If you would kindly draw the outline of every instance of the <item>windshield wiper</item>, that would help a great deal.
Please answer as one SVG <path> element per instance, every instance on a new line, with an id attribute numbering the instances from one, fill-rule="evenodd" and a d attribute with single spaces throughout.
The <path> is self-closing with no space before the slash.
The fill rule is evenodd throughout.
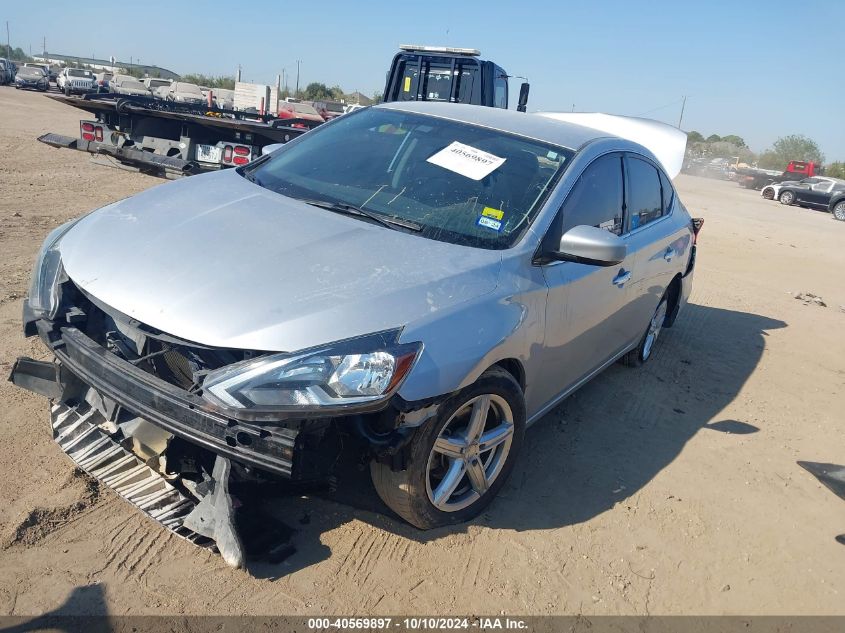
<path id="1" fill-rule="evenodd" d="M 378 213 L 371 212 L 353 205 L 345 203 L 314 199 L 309 199 L 297 198 L 302 202 L 314 206 L 347 215 L 365 217 L 389 228 L 393 228 L 397 226 L 416 232 L 422 231 L 423 227 L 419 224 L 412 221 L 398 218 Z"/>

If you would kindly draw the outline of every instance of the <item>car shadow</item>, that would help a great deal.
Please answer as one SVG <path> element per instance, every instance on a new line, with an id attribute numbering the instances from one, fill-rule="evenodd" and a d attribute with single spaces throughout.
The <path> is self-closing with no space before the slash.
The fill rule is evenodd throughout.
<path id="1" fill-rule="evenodd" d="M 769 331 L 785 327 L 785 322 L 754 314 L 691 304 L 679 316 L 674 327 L 664 333 L 651 361 L 642 368 L 632 369 L 616 364 L 578 391 L 528 429 L 523 451 L 510 479 L 491 506 L 472 523 L 420 532 L 391 513 L 377 496 L 369 479 L 369 469 L 350 458 L 340 464 L 332 488 L 277 489 L 264 497 L 266 514 L 288 527 L 286 556 L 273 562 L 260 555 L 250 563 L 250 571 L 258 577 L 275 578 L 329 557 L 330 549 L 320 541 L 321 533 L 356 519 L 421 543 L 435 540 L 477 525 L 522 531 L 556 528 L 587 521 L 635 494 L 681 453 L 685 445 L 701 428 L 736 435 L 757 432 L 757 427 L 739 420 L 722 420 L 717 416 L 735 398 L 761 359 Z"/>

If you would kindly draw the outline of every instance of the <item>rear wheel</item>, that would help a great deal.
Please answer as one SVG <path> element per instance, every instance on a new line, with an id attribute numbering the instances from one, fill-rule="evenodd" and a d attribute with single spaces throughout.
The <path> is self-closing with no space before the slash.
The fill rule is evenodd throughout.
<path id="1" fill-rule="evenodd" d="M 792 205 L 795 200 L 794 194 L 790 191 L 785 191 L 780 194 L 779 199 L 780 203 L 786 205 Z"/>
<path id="2" fill-rule="evenodd" d="M 767 187 L 762 190 L 761 194 L 764 199 L 771 200 L 774 198 L 774 191 L 771 187 Z"/>
<path id="3" fill-rule="evenodd" d="M 647 362 L 653 355 L 656 343 L 660 336 L 668 313 L 668 300 L 667 295 L 664 295 L 656 309 L 637 348 L 629 352 L 623 359 L 623 363 L 629 366 L 635 367 L 640 366 Z"/>
<path id="4" fill-rule="evenodd" d="M 840 221 L 845 221 L 845 200 L 844 200 L 837 203 L 834 207 L 832 213 L 834 218 Z"/>
<path id="5" fill-rule="evenodd" d="M 471 520 L 482 512 L 494 498 L 509 476 L 522 443 L 525 425 L 525 404 L 520 386 L 509 372 L 496 367 L 487 371 L 472 385 L 443 403 L 437 416 L 418 429 L 409 445 L 405 470 L 393 471 L 389 465 L 371 462 L 371 475 L 378 494 L 391 509 L 420 530 Z"/>

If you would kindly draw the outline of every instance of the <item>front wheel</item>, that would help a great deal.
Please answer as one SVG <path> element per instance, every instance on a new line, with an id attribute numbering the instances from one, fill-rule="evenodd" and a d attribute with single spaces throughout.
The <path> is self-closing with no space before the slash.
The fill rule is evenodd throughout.
<path id="1" fill-rule="evenodd" d="M 834 218 L 840 221 L 845 221 L 845 200 L 844 200 L 837 203 L 834 207 L 832 213 Z"/>
<path id="2" fill-rule="evenodd" d="M 774 197 L 774 191 L 771 187 L 767 187 L 762 190 L 761 194 L 764 199 L 768 200 L 772 200 Z"/>
<path id="3" fill-rule="evenodd" d="M 510 373 L 500 368 L 492 368 L 484 373 L 477 381 L 440 405 L 439 413 L 417 430 L 409 445 L 405 470 L 395 471 L 388 465 L 373 461 L 370 466 L 373 483 L 381 499 L 395 512 L 417 528 L 427 529 L 467 521 L 477 516 L 489 505 L 509 476 L 523 442 L 526 415 L 524 398 L 520 386 Z"/>
<path id="4" fill-rule="evenodd" d="M 779 199 L 780 203 L 786 205 L 791 205 L 795 202 L 795 197 L 793 193 L 789 191 L 785 191 L 780 194 Z"/>

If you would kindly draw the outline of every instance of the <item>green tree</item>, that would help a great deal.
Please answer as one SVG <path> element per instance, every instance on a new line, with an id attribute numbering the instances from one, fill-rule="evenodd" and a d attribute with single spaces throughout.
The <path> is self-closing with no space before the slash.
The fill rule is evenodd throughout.
<path id="1" fill-rule="evenodd" d="M 207 76 L 203 74 L 191 73 L 182 76 L 182 81 L 195 84 L 201 86 L 212 88 L 219 88 L 233 90 L 235 86 L 235 78 L 228 76 Z"/>
<path id="2" fill-rule="evenodd" d="M 711 143 L 718 142 L 722 140 L 720 136 L 716 134 L 713 134 L 706 138 L 706 142 Z"/>
<path id="3" fill-rule="evenodd" d="M 743 138 L 736 135 L 729 135 L 721 137 L 721 141 L 730 143 L 738 147 L 745 148 L 747 147 L 747 145 Z"/>
<path id="4" fill-rule="evenodd" d="M 302 99 L 313 101 L 323 99 L 333 99 L 333 95 L 332 90 L 322 83 L 314 82 L 308 84 L 302 93 L 303 95 Z"/>
<path id="5" fill-rule="evenodd" d="M 845 179 L 845 162 L 836 161 L 830 164 L 825 167 L 825 175 L 829 177 Z"/>
<path id="6" fill-rule="evenodd" d="M 790 160 L 807 161 L 823 163 L 824 156 L 817 144 L 811 139 L 802 135 L 790 135 L 777 139 L 771 148 L 762 154 L 759 161 L 759 166 L 768 169 L 785 169 Z"/>
<path id="7" fill-rule="evenodd" d="M 690 131 L 687 135 L 688 139 L 688 143 L 698 143 L 706 141 L 702 134 L 696 131 Z"/>

